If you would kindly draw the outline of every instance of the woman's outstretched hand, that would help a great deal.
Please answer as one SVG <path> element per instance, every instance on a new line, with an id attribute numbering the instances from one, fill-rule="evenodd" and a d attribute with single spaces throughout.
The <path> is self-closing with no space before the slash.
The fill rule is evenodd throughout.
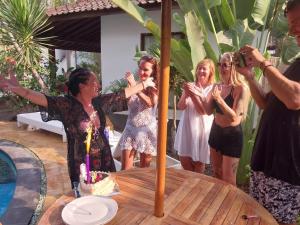
<path id="1" fill-rule="evenodd" d="M 2 89 L 6 91 L 10 91 L 11 89 L 15 87 L 19 87 L 20 85 L 14 73 L 10 70 L 9 73 L 9 77 L 7 78 L 4 77 L 4 75 L 0 74 L 0 89 Z"/>
<path id="2" fill-rule="evenodd" d="M 135 86 L 136 84 L 136 80 L 135 82 L 134 75 L 130 72 L 126 72 L 125 74 L 125 78 L 127 81 L 129 86 Z"/>

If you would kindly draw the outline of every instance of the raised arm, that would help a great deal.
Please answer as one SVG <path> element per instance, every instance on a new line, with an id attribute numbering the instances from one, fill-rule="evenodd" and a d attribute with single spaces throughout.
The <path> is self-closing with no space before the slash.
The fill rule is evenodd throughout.
<path id="1" fill-rule="evenodd" d="M 6 91 L 10 91 L 26 99 L 27 99 L 33 103 L 34 103 L 41 106 L 46 107 L 48 106 L 47 100 L 44 94 L 22 87 L 17 80 L 15 74 L 11 72 L 9 74 L 9 78 L 6 78 L 1 75 L 0 76 L 0 89 L 2 89 Z"/>
<path id="2" fill-rule="evenodd" d="M 276 68 L 267 60 L 261 54 L 257 49 L 247 45 L 239 50 L 245 55 L 247 65 L 258 67 L 262 70 L 264 75 L 267 79 L 273 93 L 276 96 L 285 104 L 287 108 L 294 110 L 300 109 L 300 83 L 295 81 L 290 80 L 287 78 Z"/>
<path id="3" fill-rule="evenodd" d="M 228 106 L 224 100 L 220 95 L 221 91 L 220 87 L 216 86 L 215 86 L 213 90 L 212 95 L 214 99 L 217 103 L 223 112 L 232 122 L 241 119 L 244 113 L 248 113 L 244 111 L 245 107 L 245 103 L 247 96 L 245 88 L 242 86 L 235 87 L 233 94 L 234 102 L 233 101 L 233 106 L 232 108 Z"/>
<path id="4" fill-rule="evenodd" d="M 143 91 L 139 91 L 137 94 L 140 99 L 149 107 L 156 105 L 158 100 L 157 95 L 153 94 L 155 95 L 150 96 L 146 95 Z M 128 87 L 132 87 L 136 86 L 136 82 L 132 73 L 128 72 L 125 75 L 125 77 L 128 83 Z"/>
<path id="5" fill-rule="evenodd" d="M 146 80 L 136 84 L 135 86 L 125 88 L 124 90 L 125 92 L 125 97 L 128 98 L 131 96 L 140 92 L 148 87 L 152 87 L 155 88 L 155 83 L 153 82 L 153 78 L 149 77 L 151 78 L 147 78 Z"/>
<path id="6" fill-rule="evenodd" d="M 263 64 L 262 69 L 265 70 L 264 74 L 266 78 L 267 78 L 270 85 L 273 93 L 285 104 L 287 108 L 294 110 L 299 110 L 300 108 L 300 83 L 295 81 L 290 80 L 283 75 L 278 69 L 272 66 L 267 67 L 263 69 L 268 62 L 263 62 Z"/>
<path id="7" fill-rule="evenodd" d="M 125 75 L 125 79 L 126 79 L 128 83 L 128 87 L 132 87 L 136 85 L 136 82 L 134 76 L 131 72 L 126 72 Z"/>
<path id="8" fill-rule="evenodd" d="M 156 93 L 154 93 L 150 96 L 149 96 L 143 92 L 138 92 L 137 94 L 140 99 L 149 107 L 152 107 L 157 104 L 158 101 L 158 97 Z"/>
<path id="9" fill-rule="evenodd" d="M 100 95 L 97 97 L 93 99 L 93 103 L 100 106 L 102 110 L 106 113 L 110 113 L 118 111 L 123 111 L 128 109 L 126 99 L 130 97 L 132 95 L 136 94 L 141 91 L 148 87 L 152 87 L 155 86 L 154 81 L 153 83 L 152 78 L 148 78 L 148 79 L 142 82 L 138 83 L 134 86 L 132 87 L 128 87 L 119 92 Z"/>
<path id="10" fill-rule="evenodd" d="M 243 68 L 236 67 L 237 71 L 244 76 L 247 81 L 248 82 L 251 94 L 257 105 L 262 109 L 264 109 L 266 105 L 267 101 L 267 93 L 265 93 L 261 85 L 255 80 L 255 76 L 251 68 L 247 67 L 243 67 Z"/>

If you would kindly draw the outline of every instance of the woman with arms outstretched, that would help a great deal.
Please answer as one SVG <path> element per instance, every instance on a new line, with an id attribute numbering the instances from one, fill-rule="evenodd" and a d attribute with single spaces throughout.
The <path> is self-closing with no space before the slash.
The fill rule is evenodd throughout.
<path id="1" fill-rule="evenodd" d="M 100 85 L 95 74 L 87 69 L 79 68 L 73 71 L 70 75 L 67 83 L 69 95 L 65 96 L 50 96 L 22 87 L 18 82 L 14 74 L 10 73 L 8 78 L 0 77 L 0 88 L 4 90 L 10 91 L 40 106 L 41 113 L 43 121 L 56 120 L 60 120 L 63 124 L 67 135 L 68 143 L 68 150 L 67 159 L 70 179 L 73 188 L 74 182 L 79 182 L 80 164 L 84 162 L 86 151 L 86 145 L 84 142 L 86 139 L 88 126 L 92 126 L 92 137 L 90 151 L 91 170 L 102 171 L 115 171 L 115 167 L 108 141 L 104 133 L 104 129 L 106 124 L 105 117 L 105 113 L 124 110 L 127 108 L 125 99 L 149 86 L 155 86 L 151 79 L 146 80 L 138 83 L 134 86 L 123 90 L 117 93 L 103 95 L 99 95 Z"/>

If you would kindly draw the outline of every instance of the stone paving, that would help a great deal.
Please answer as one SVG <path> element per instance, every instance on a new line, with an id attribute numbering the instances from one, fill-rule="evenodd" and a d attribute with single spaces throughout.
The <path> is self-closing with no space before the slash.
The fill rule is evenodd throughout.
<path id="1" fill-rule="evenodd" d="M 18 128 L 16 122 L 12 122 L 0 121 L 0 139 L 11 141 L 24 146 L 29 149 L 38 156 L 41 161 L 43 162 L 46 174 L 47 180 L 47 192 L 43 208 L 43 212 L 58 198 L 63 194 L 70 192 L 71 189 L 69 180 L 66 157 L 67 155 L 67 148 L 66 143 L 62 142 L 61 136 L 41 130 L 35 131 L 27 131 L 26 127 Z"/>
<path id="2" fill-rule="evenodd" d="M 6 211 L 0 220 L 5 225 L 14 225 L 35 224 L 36 221 L 41 212 L 42 206 L 46 192 L 45 187 L 45 176 L 43 166 L 41 162 L 35 154 L 25 147 L 14 142 L 9 141 L 0 139 L 0 146 L 1 150 L 7 153 L 14 162 L 17 171 L 16 176 L 16 188 L 12 199 Z"/>

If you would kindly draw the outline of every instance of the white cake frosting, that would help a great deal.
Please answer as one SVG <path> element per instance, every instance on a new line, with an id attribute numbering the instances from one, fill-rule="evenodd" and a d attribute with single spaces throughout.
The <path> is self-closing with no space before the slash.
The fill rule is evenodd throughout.
<path id="1" fill-rule="evenodd" d="M 116 184 L 110 173 L 103 172 L 97 171 L 90 171 L 91 177 L 92 182 L 88 185 L 86 179 L 86 174 L 80 174 L 80 190 L 85 193 L 95 195 L 101 195 L 103 196 L 111 194 L 114 190 Z"/>

